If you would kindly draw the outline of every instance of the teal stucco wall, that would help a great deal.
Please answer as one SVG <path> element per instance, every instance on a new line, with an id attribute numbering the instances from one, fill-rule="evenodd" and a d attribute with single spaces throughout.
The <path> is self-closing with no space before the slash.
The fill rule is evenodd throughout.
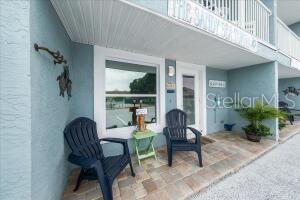
<path id="1" fill-rule="evenodd" d="M 293 30 L 300 38 L 300 22 L 296 22 L 298 23 L 295 23 L 289 26 L 290 29 Z"/>
<path id="2" fill-rule="evenodd" d="M 94 63 L 93 46 L 84 44 L 76 43 L 72 43 L 72 50 L 71 54 L 72 58 L 72 89 L 73 87 L 72 96 L 72 100 L 70 112 L 70 118 L 73 119 L 77 117 L 88 117 L 93 119 L 94 111 Z"/>
<path id="3" fill-rule="evenodd" d="M 67 161 L 67 156 L 69 152 L 68 148 L 64 140 L 63 131 L 70 118 L 71 108 L 74 98 L 69 101 L 65 98 L 59 97 L 59 92 L 58 83 L 56 79 L 59 74 L 63 71 L 63 65 L 54 65 L 52 57 L 44 51 L 36 52 L 33 47 L 34 43 L 47 47 L 53 50 L 59 50 L 67 60 L 69 67 L 71 79 L 76 86 L 77 82 L 73 79 L 74 70 L 72 60 L 72 43 L 54 9 L 49 1 L 30 1 L 30 21 L 31 25 L 30 36 L 31 43 L 30 48 L 31 82 L 32 99 L 31 97 L 32 131 L 31 142 L 32 170 L 31 176 L 32 178 L 32 200 L 37 200 L 44 199 L 53 200 L 60 199 L 69 174 L 69 165 Z"/>
<path id="4" fill-rule="evenodd" d="M 272 62 L 263 64 L 251 66 L 235 69 L 228 71 L 228 95 L 233 98 L 238 95 L 240 96 L 235 99 L 240 99 L 244 97 L 250 97 L 253 103 L 253 97 L 261 99 L 263 94 L 268 100 L 270 100 L 270 105 L 277 106 L 277 102 L 278 78 L 278 69 L 277 62 Z M 248 122 L 241 118 L 237 112 L 233 109 L 229 109 L 229 117 L 236 125 L 233 131 L 237 131 L 242 132 L 241 127 L 242 127 L 248 124 Z M 273 134 L 271 138 L 275 140 L 278 133 L 277 124 L 277 120 L 271 120 L 266 122 L 266 125 L 270 127 Z M 250 101 L 245 101 L 246 104 Z"/>
<path id="5" fill-rule="evenodd" d="M 228 109 L 224 108 L 222 105 L 218 107 L 215 107 L 214 97 L 219 97 L 223 99 L 228 96 L 228 86 L 225 87 L 227 88 L 219 88 L 209 87 L 209 80 L 215 80 L 228 82 L 228 72 L 225 70 L 216 69 L 208 67 L 207 66 L 206 73 L 206 78 L 207 84 L 206 82 L 207 103 L 207 133 L 213 133 L 224 129 L 224 123 L 230 123 L 230 121 L 228 118 Z"/>
<path id="6" fill-rule="evenodd" d="M 0 200 L 29 200 L 31 196 L 31 131 L 31 118 L 30 63 L 30 56 L 29 52 L 30 44 L 30 20 L 29 22 L 30 2 L 26 0 L 21 1 L 0 1 Z"/>
<path id="7" fill-rule="evenodd" d="M 286 96 L 285 95 L 283 91 L 289 87 L 295 87 L 296 89 L 300 89 L 300 78 L 288 78 L 286 79 L 279 79 L 278 87 L 279 97 L 279 101 L 283 101 L 289 104 L 289 106 L 290 106 L 296 109 L 300 109 L 300 96 L 295 95 L 291 94 L 290 94 Z"/>
<path id="8" fill-rule="evenodd" d="M 93 52 L 93 46 L 72 42 L 66 32 L 51 4 L 50 1 L 31 1 L 31 73 L 32 79 L 31 83 L 32 95 L 32 142 L 32 181 L 32 199 L 60 199 L 70 171 L 70 166 L 67 161 L 67 157 L 70 151 L 68 146 L 64 141 L 63 131 L 67 123 L 77 117 L 82 116 L 92 118 L 94 112 L 93 108 L 94 100 L 93 95 L 94 91 Z M 64 56 L 68 62 L 72 84 L 72 97 L 68 102 L 68 99 L 59 96 L 58 83 L 56 79 L 63 69 L 63 65 L 54 65 L 51 57 L 46 52 L 37 52 L 32 48 L 34 42 L 52 49 L 59 50 Z"/>

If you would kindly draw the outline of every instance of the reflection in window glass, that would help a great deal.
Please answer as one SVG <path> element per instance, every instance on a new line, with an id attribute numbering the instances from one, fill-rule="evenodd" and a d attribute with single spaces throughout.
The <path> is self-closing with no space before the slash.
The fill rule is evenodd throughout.
<path id="1" fill-rule="evenodd" d="M 187 125 L 191 125 L 195 124 L 195 100 L 194 81 L 195 81 L 193 76 L 183 76 L 183 109 L 187 114 Z"/>
<path id="2" fill-rule="evenodd" d="M 145 115 L 145 120 L 146 124 L 155 123 L 156 123 L 156 97 L 142 97 L 138 98 L 134 97 L 106 97 L 106 128 L 108 129 L 124 127 L 131 126 L 135 126 L 137 118 L 135 114 L 135 109 L 140 108 L 140 106 L 143 108 L 147 108 L 148 115 Z"/>
<path id="3" fill-rule="evenodd" d="M 105 84 L 106 92 L 106 128 L 109 129 L 132 126 L 136 125 L 137 118 L 135 112 L 136 109 L 141 107 L 143 108 L 147 108 L 148 113 L 145 117 L 145 124 L 156 123 L 156 68 L 154 67 L 134 64 L 112 61 L 106 61 L 106 86 Z"/>
<path id="4" fill-rule="evenodd" d="M 156 94 L 156 68 L 154 67 L 139 65 L 134 64 L 124 63 L 113 61 L 106 61 L 106 94 Z"/>

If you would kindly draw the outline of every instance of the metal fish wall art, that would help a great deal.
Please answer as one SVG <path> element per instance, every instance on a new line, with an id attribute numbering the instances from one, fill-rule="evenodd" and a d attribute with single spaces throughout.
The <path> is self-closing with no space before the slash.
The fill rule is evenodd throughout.
<path id="1" fill-rule="evenodd" d="M 64 68 L 63 72 L 57 77 L 57 80 L 59 84 L 60 94 L 59 92 L 60 96 L 64 97 L 65 95 L 65 91 L 67 92 L 68 100 L 72 97 L 71 95 L 72 85 L 72 81 L 70 80 L 69 69 L 67 65 L 65 65 Z"/>

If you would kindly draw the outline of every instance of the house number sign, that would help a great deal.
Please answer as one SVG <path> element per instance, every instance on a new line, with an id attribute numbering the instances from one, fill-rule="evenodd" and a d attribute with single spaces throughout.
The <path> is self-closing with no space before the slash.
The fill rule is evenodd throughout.
<path id="1" fill-rule="evenodd" d="M 176 85 L 175 83 L 166 83 L 167 94 L 168 93 L 175 93 Z"/>
<path id="2" fill-rule="evenodd" d="M 209 87 L 224 88 L 226 88 L 226 82 L 224 81 L 213 80 L 209 80 Z"/>
<path id="3" fill-rule="evenodd" d="M 256 38 L 249 33 L 234 25 L 228 22 L 222 18 L 207 10 L 203 6 L 196 2 L 191 0 L 168 0 L 168 16 L 175 19 L 188 24 L 201 30 L 206 31 L 221 38 L 243 47 L 254 52 L 257 52 L 257 42 Z"/>

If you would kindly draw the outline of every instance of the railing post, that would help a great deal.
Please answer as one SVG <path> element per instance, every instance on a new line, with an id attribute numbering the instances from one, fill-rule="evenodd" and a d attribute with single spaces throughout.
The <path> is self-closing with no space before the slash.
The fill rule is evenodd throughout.
<path id="1" fill-rule="evenodd" d="M 272 12 L 270 17 L 269 26 L 269 39 L 270 43 L 274 45 L 274 46 L 278 46 L 278 42 L 277 37 L 278 39 L 278 34 L 277 29 L 278 31 L 277 24 L 277 0 L 262 0 L 262 1 L 271 11 Z"/>
<path id="2" fill-rule="evenodd" d="M 245 0 L 239 0 L 238 3 L 238 22 L 239 26 L 243 28 L 244 30 L 245 26 L 245 7 L 246 3 L 245 5 Z"/>

